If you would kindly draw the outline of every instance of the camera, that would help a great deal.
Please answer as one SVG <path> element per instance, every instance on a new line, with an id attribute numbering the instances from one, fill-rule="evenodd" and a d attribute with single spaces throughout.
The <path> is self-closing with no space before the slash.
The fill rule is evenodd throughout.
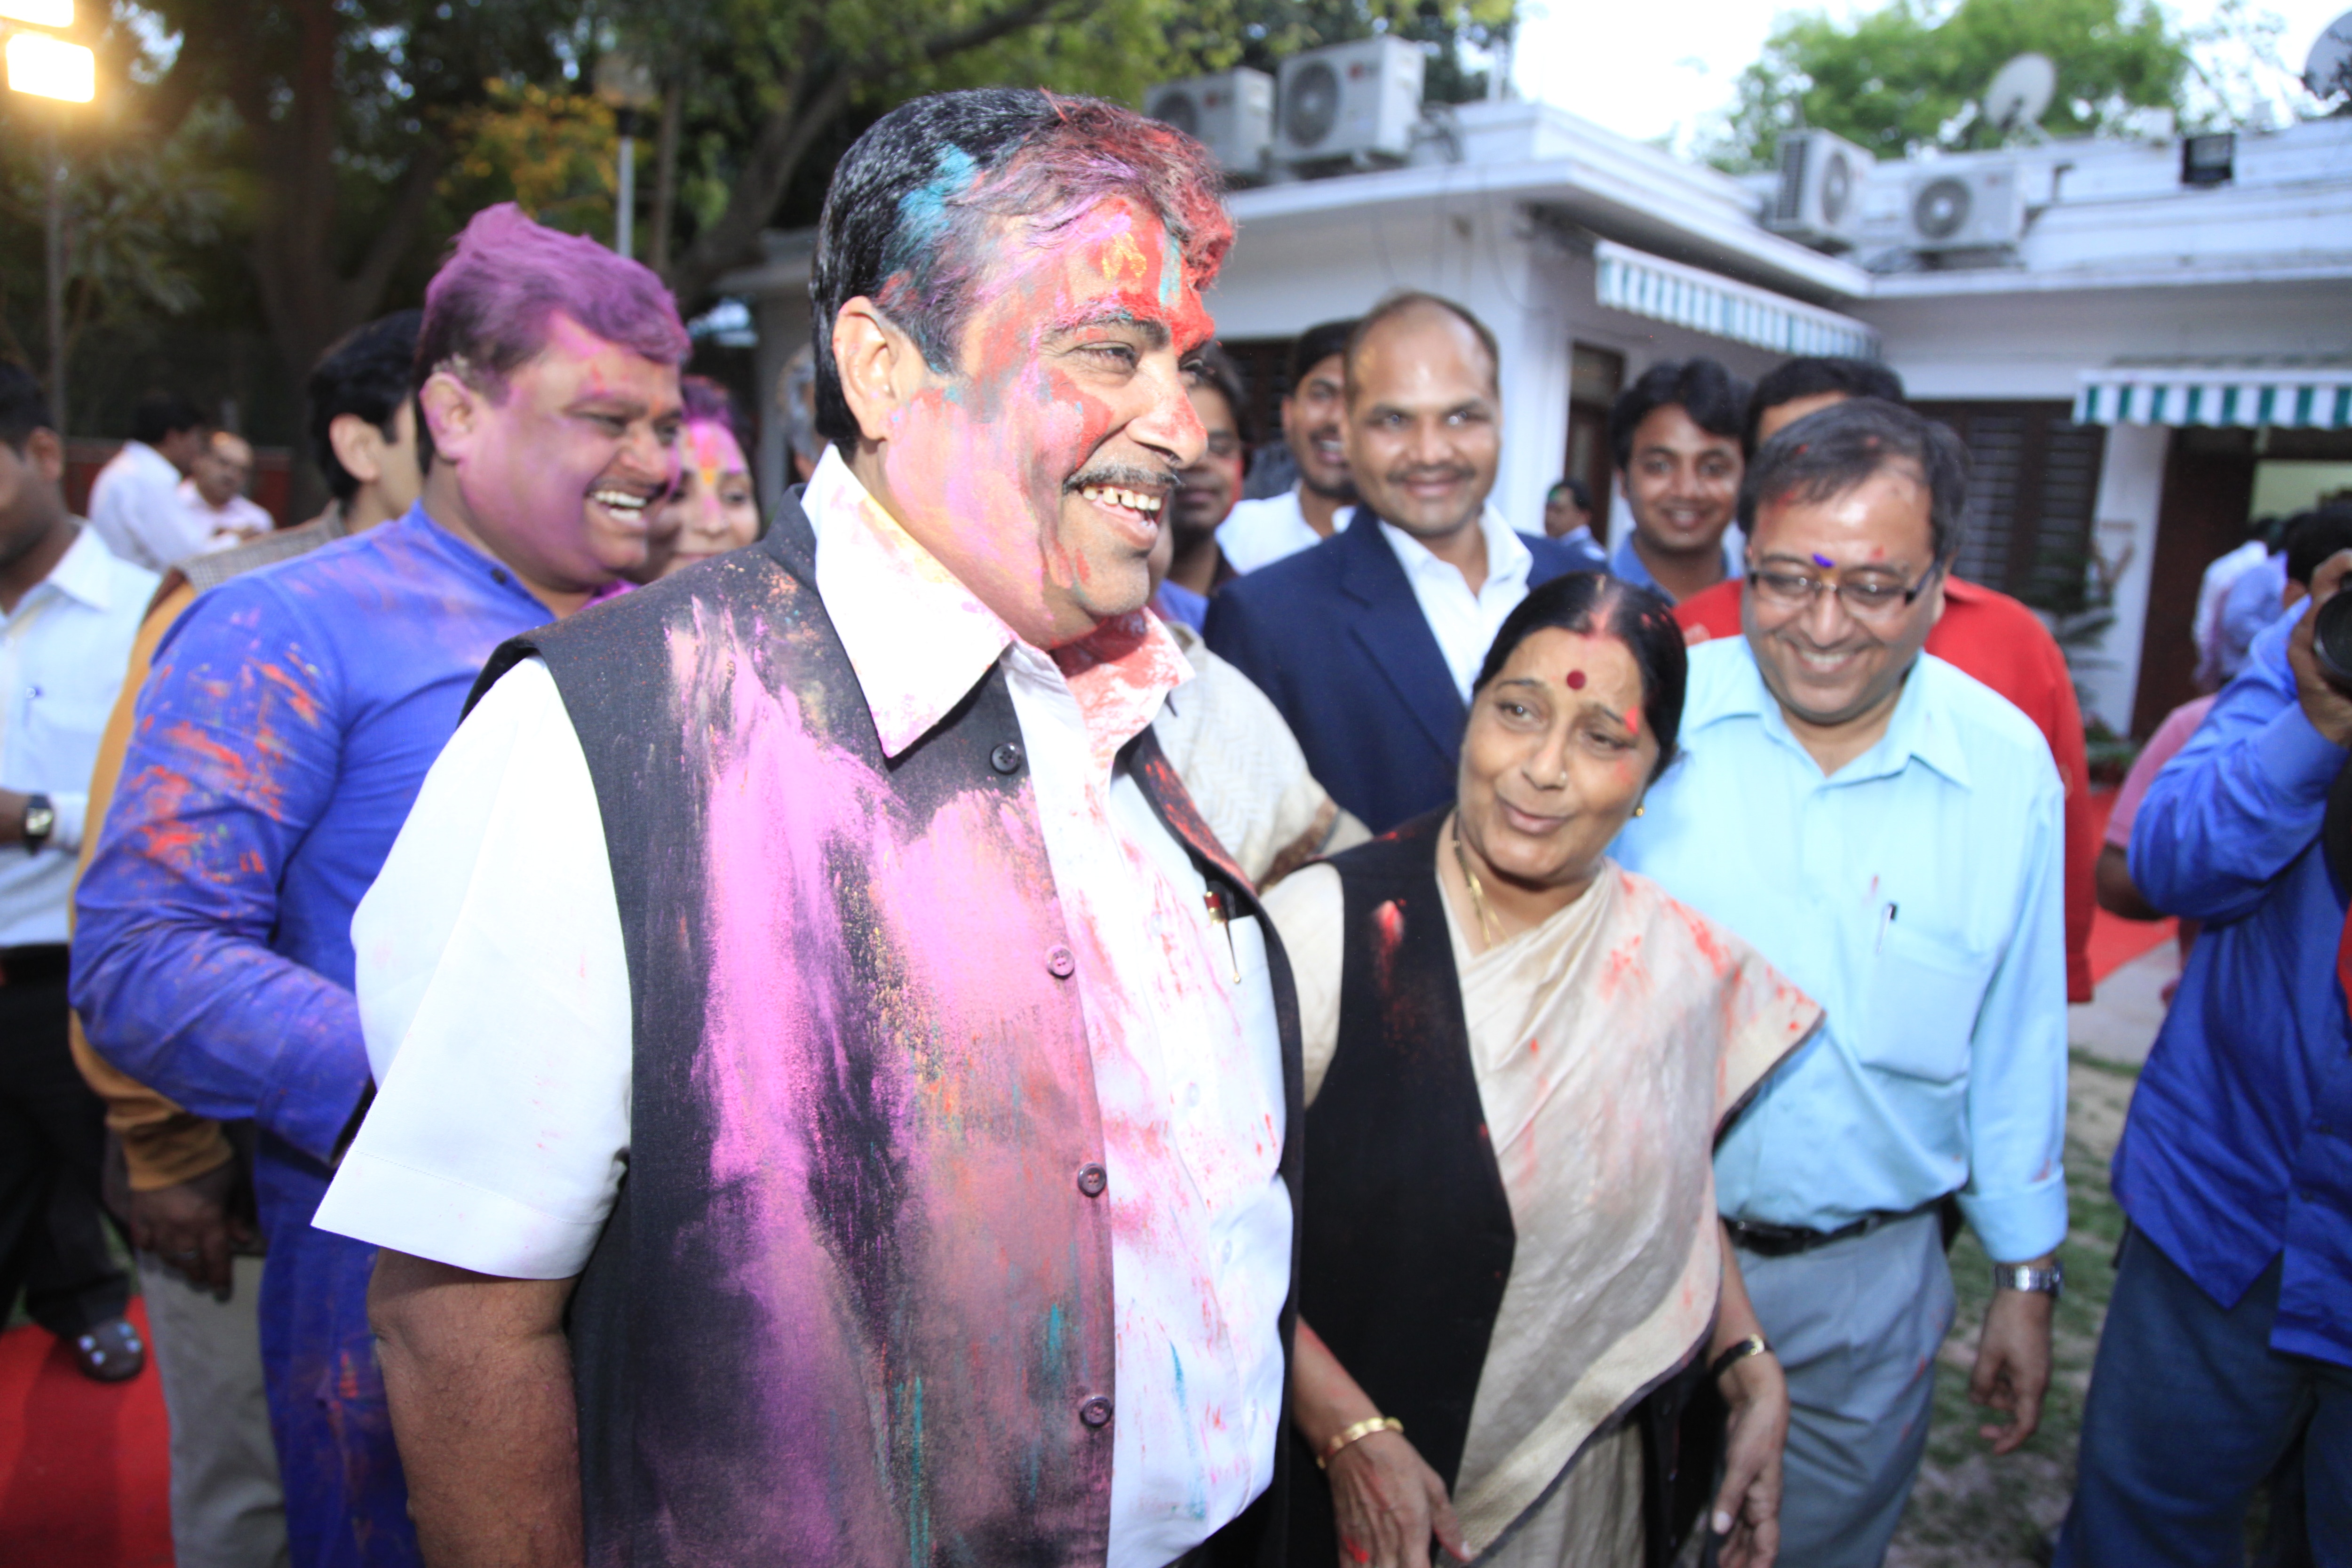
<path id="1" fill-rule="evenodd" d="M 2315 654 L 2321 668 L 2333 684 L 2352 691 L 2352 583 L 2346 584 L 2346 590 L 2336 593 L 2315 612 Z"/>

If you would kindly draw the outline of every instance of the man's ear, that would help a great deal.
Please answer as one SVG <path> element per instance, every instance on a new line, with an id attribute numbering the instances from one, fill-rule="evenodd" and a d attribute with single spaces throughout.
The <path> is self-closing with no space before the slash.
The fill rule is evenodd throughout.
<path id="1" fill-rule="evenodd" d="M 460 462 L 469 453 L 485 415 L 487 400 L 482 393 L 449 369 L 435 370 L 417 395 L 418 406 L 426 423 L 436 456 Z"/>
<path id="2" fill-rule="evenodd" d="M 379 427 L 358 414 L 345 413 L 333 416 L 328 430 L 329 443 L 337 461 L 347 474 L 362 485 L 377 482 L 383 476 L 383 458 L 386 444 Z"/>
<path id="3" fill-rule="evenodd" d="M 908 405 L 928 380 L 929 369 L 915 341 L 888 319 L 871 299 L 863 295 L 846 301 L 836 313 L 831 343 L 843 395 L 864 439 L 877 442 L 887 438 L 898 413 Z"/>
<path id="4" fill-rule="evenodd" d="M 52 485 L 62 484 L 67 469 L 67 459 L 63 443 L 55 432 L 46 427 L 37 427 L 27 433 L 21 449 L 24 457 L 44 482 Z"/>

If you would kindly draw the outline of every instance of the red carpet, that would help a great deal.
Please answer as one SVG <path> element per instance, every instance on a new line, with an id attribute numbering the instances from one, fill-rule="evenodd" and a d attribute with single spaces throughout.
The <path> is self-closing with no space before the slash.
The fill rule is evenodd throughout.
<path id="1" fill-rule="evenodd" d="M 68 1347 L 35 1325 L 0 1333 L 0 1563 L 31 1568 L 170 1568 L 168 1434 L 159 1379 L 152 1364 L 126 1384 L 100 1384 L 78 1372 Z M 143 1303 L 134 1300 L 129 1317 L 146 1332 Z"/>
<path id="2" fill-rule="evenodd" d="M 2176 936 L 2177 923 L 2172 918 L 2156 921 L 2128 921 L 2098 908 L 2095 913 L 2086 952 L 2095 985 L 2105 980 L 2114 971 Z M 2090 797 L 2095 837 L 2102 843 L 2115 796 L 2113 790 L 2095 790 Z"/>

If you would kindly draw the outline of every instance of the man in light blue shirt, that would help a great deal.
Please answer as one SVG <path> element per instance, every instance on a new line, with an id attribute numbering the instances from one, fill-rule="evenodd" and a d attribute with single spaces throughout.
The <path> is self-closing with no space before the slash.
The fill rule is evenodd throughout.
<path id="1" fill-rule="evenodd" d="M 2061 784 L 2042 734 L 2012 704 L 1922 649 L 1958 538 L 1966 477 L 1958 438 L 1896 405 L 1855 398 L 1799 421 L 1759 451 L 1742 499 L 1750 538 L 1742 637 L 1694 648 L 1682 731 L 1685 757 L 1656 786 L 1615 847 L 1620 861 L 1738 932 L 1827 1008 L 1824 1028 L 1768 1081 L 1717 1148 L 1717 1195 L 1759 1317 L 1787 1372 L 1792 1401 L 1780 1559 L 1815 1568 L 1880 1562 L 1923 1455 L 1937 1354 L 1955 1311 L 1937 1211 L 1950 1194 L 2000 1266 L 1970 1392 L 2011 1419 L 1983 1430 L 1999 1454 L 2019 1447 L 2039 1424 L 2066 1207 L 2062 1163 L 2066 1069 Z"/>

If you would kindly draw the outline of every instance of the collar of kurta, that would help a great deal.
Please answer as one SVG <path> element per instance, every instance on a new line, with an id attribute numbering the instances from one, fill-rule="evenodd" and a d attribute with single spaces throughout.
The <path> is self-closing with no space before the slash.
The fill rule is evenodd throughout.
<path id="1" fill-rule="evenodd" d="M 114 592 L 111 553 L 92 528 L 82 526 L 78 529 L 77 537 L 41 585 L 53 588 L 95 610 L 104 611 L 112 605 Z"/>
<path id="2" fill-rule="evenodd" d="M 1900 773 L 1914 759 L 1961 788 L 1972 788 L 1972 778 L 1958 731 L 1937 692 L 1948 666 L 1924 651 L 1916 657 L 1884 735 L 1870 750 L 1838 772 L 1833 781 L 1843 785 Z M 1746 637 L 1717 638 L 1693 650 L 1695 663 L 1703 649 L 1722 648 L 1703 657 L 1735 659 L 1738 668 L 1726 674 L 1723 697 L 1685 727 L 1688 736 L 1729 720 L 1746 718 L 1759 722 L 1768 735 L 1802 753 L 1803 748 L 1788 725 L 1779 703 L 1763 680 Z"/>
<path id="3" fill-rule="evenodd" d="M 828 449 L 808 482 L 802 501 L 814 535 L 817 591 L 863 691 L 885 755 L 896 758 L 938 724 L 1000 658 L 1009 658 L 1041 676 L 1066 681 L 1083 716 L 1096 762 L 1106 770 L 1121 748 L 1157 717 L 1168 693 L 1194 674 L 1167 627 L 1143 609 L 1107 621 L 1087 637 L 1048 653 L 1025 643 L 871 496 L 835 449 Z"/>

